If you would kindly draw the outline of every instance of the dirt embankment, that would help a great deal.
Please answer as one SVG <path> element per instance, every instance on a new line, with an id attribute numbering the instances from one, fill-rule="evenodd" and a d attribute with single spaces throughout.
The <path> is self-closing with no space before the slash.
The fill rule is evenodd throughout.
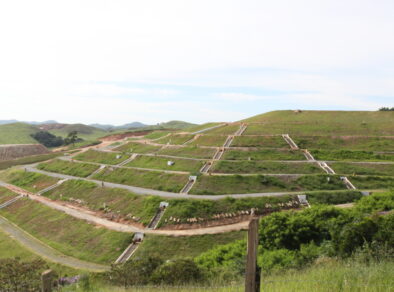
<path id="1" fill-rule="evenodd" d="M 30 156 L 50 153 L 50 151 L 44 146 L 40 144 L 15 144 L 11 145 L 0 145 L 0 161 L 10 160 L 18 158 Z"/>

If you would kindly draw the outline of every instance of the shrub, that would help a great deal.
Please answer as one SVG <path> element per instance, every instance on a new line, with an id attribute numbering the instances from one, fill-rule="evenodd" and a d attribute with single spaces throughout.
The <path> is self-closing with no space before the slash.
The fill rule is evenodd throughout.
<path id="1" fill-rule="evenodd" d="M 183 284 L 191 282 L 196 282 L 202 279 L 203 272 L 196 264 L 193 260 L 189 259 L 178 259 L 169 261 L 162 265 L 157 269 L 154 272 L 151 277 L 153 282 L 159 284 L 169 284 L 167 285 Z"/>

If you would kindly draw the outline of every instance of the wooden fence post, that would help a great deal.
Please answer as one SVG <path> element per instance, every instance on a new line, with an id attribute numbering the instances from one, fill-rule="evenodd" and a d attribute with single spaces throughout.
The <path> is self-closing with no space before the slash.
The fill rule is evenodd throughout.
<path id="1" fill-rule="evenodd" d="M 44 271 L 41 275 L 42 287 L 42 292 L 52 292 L 53 284 L 53 279 L 54 275 L 53 271 L 49 269 L 49 270 Z"/>
<path id="2" fill-rule="evenodd" d="M 245 292 L 260 292 L 260 276 L 261 270 L 258 268 L 257 263 L 258 239 L 258 234 L 259 218 L 252 218 L 249 224 L 248 232 L 247 255 L 246 269 L 245 286 Z"/>

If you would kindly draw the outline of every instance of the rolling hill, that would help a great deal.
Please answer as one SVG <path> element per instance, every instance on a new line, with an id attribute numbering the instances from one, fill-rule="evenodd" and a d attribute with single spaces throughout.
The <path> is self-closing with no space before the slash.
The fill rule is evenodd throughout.
<path id="1" fill-rule="evenodd" d="M 38 144 L 38 142 L 29 135 L 36 133 L 40 130 L 35 126 L 23 123 L 12 123 L 8 124 L 0 125 L 0 144 Z"/>

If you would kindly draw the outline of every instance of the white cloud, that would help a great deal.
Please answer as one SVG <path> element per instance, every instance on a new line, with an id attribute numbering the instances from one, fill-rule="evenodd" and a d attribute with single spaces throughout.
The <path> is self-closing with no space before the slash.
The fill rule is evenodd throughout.
<path id="1" fill-rule="evenodd" d="M 198 103 L 198 97 L 191 97 L 177 89 L 164 88 L 130 87 L 118 84 L 156 84 L 170 83 L 203 86 L 228 86 L 216 98 L 234 102 L 234 111 L 217 108 L 214 115 L 229 120 L 256 109 L 237 109 L 239 101 L 273 101 L 262 93 L 245 93 L 232 87 L 253 87 L 286 92 L 288 101 L 302 100 L 315 106 L 337 104 L 351 107 L 372 109 L 378 103 L 360 96 L 391 96 L 394 91 L 394 37 L 393 1 L 389 0 L 298 0 L 261 1 L 257 0 L 188 0 L 147 1 L 107 0 L 62 1 L 52 0 L 22 1 L 1 1 L 0 6 L 0 94 L 1 101 L 0 115 L 25 119 L 44 119 L 51 118 L 71 120 L 103 119 L 107 121 L 124 119 L 163 120 L 173 115 L 181 117 L 191 106 L 172 105 L 176 112 L 161 103 L 170 98 L 187 99 L 198 104 L 197 109 L 186 116 L 202 122 L 207 116 L 205 110 L 214 107 L 215 103 Z M 119 111 L 127 109 L 127 114 L 119 114 L 111 108 L 111 104 L 117 105 Z M 148 96 L 159 99 L 158 107 L 148 100 Z M 71 101 L 78 105 L 78 109 L 62 105 Z M 90 110 L 97 105 L 103 112 L 99 114 Z M 92 101 L 89 97 L 99 97 L 101 104 Z M 264 72 L 254 71 L 262 68 L 269 68 Z"/>

